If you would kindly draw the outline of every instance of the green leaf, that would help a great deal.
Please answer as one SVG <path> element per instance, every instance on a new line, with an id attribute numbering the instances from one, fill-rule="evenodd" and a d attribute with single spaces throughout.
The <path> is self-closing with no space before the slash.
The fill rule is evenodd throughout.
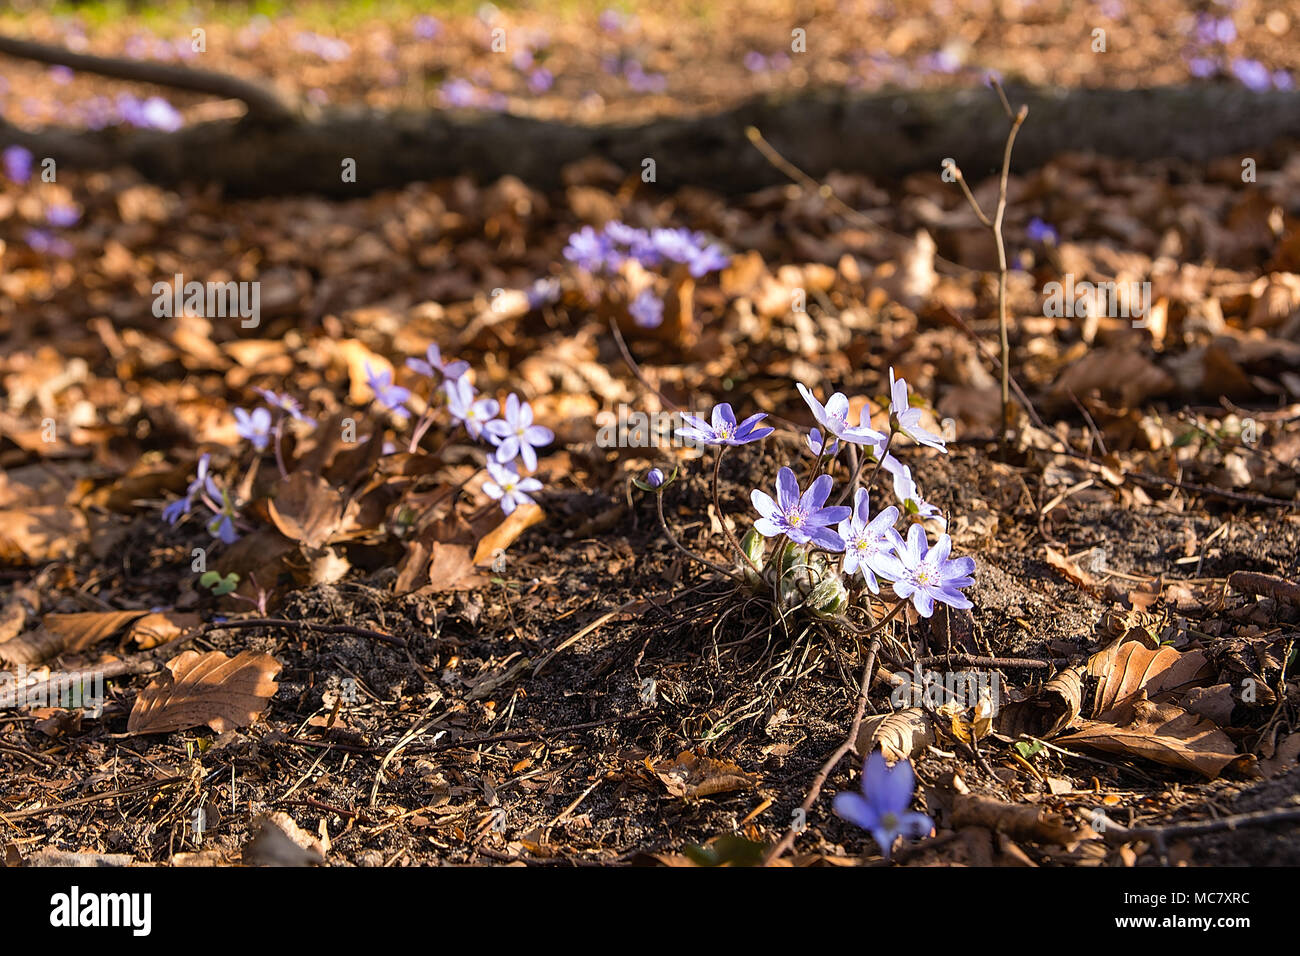
<path id="1" fill-rule="evenodd" d="M 221 580 L 221 576 L 215 570 L 209 570 L 202 574 L 199 580 L 199 586 L 209 588 Z"/>

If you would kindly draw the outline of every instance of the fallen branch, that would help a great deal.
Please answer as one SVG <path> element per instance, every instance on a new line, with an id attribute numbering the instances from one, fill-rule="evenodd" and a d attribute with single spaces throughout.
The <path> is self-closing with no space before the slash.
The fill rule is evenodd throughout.
<path id="1" fill-rule="evenodd" d="M 1300 585 L 1277 576 L 1263 573 L 1243 571 L 1233 571 L 1227 578 L 1228 586 L 1239 592 L 1271 598 L 1276 601 L 1300 608 Z"/>
<path id="2" fill-rule="evenodd" d="M 1113 821 L 1107 821 L 1101 829 L 1101 835 L 1106 843 L 1116 845 L 1140 840 L 1152 843 L 1162 854 L 1166 852 L 1168 839 L 1182 837 L 1197 836 L 1215 832 L 1294 821 L 1300 821 L 1300 807 L 1292 807 L 1246 813 L 1215 819 L 1148 827 L 1125 827 Z"/>
<path id="3" fill-rule="evenodd" d="M 296 112 L 273 92 L 259 85 L 228 74 L 163 63 L 78 53 L 63 47 L 38 43 L 0 35 L 0 54 L 69 68 L 98 75 L 135 82 L 147 83 L 243 101 L 247 107 L 249 116 L 272 121 L 289 121 L 294 119 Z"/>

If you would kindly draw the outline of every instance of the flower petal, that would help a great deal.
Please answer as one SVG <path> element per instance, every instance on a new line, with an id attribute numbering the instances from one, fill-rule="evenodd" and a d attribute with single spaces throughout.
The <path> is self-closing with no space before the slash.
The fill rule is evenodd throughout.
<path id="1" fill-rule="evenodd" d="M 790 507 L 799 501 L 799 487 L 793 471 L 787 467 L 782 467 L 778 473 L 776 485 L 777 491 L 776 501 L 782 513 L 788 511 Z"/>

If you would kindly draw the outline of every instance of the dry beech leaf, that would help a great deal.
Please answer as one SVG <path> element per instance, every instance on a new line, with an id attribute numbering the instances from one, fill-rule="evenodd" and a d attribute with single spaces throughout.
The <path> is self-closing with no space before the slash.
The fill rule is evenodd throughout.
<path id="1" fill-rule="evenodd" d="M 1068 847 L 1081 841 L 1095 838 L 1097 834 L 1089 827 L 1073 828 L 1059 815 L 1041 807 L 1006 803 L 989 797 L 967 794 L 956 794 L 953 800 L 952 825 L 956 830 L 966 827 L 980 827 L 1021 840 L 1050 843 Z"/>
<path id="2" fill-rule="evenodd" d="M 0 644 L 0 660 L 6 663 L 30 665 L 64 654 L 78 653 L 109 637 L 128 623 L 146 615 L 146 611 L 91 612 L 63 614 L 53 613 L 44 616 L 41 627 Z"/>
<path id="3" fill-rule="evenodd" d="M 1201 651 L 1181 652 L 1167 645 L 1151 650 L 1138 641 L 1129 641 L 1120 645 L 1112 655 L 1109 648 L 1097 653 L 1089 663 L 1089 671 L 1103 677 L 1096 690 L 1093 712 L 1096 719 L 1114 723 L 1125 723 L 1132 714 L 1132 704 L 1142 694 L 1157 701 L 1161 693 L 1184 687 L 1196 681 L 1206 669 L 1207 659 Z"/>
<path id="4" fill-rule="evenodd" d="M 287 813 L 278 811 L 259 816 L 250 827 L 253 834 L 243 848 L 242 861 L 245 865 L 298 867 L 323 864 L 325 860 L 325 851 L 319 839 L 298 826 Z"/>
<path id="5" fill-rule="evenodd" d="M 698 756 L 690 751 L 682 751 L 675 760 L 661 762 L 650 767 L 654 773 L 672 795 L 690 799 L 739 790 L 755 789 L 762 780 L 759 776 L 745 772 L 733 762 Z"/>
<path id="6" fill-rule="evenodd" d="M 874 716 L 865 719 L 860 728 L 855 745 L 857 754 L 865 755 L 879 748 L 887 759 L 892 762 L 917 756 L 934 742 L 934 731 L 929 715 L 921 708 L 908 708 L 887 714 Z"/>
<path id="7" fill-rule="evenodd" d="M 1084 665 L 1080 664 L 1066 669 L 1051 679 L 1034 696 L 1005 704 L 999 712 L 996 722 L 998 732 L 1014 739 L 1024 735 L 1045 739 L 1050 739 L 1064 731 L 1080 714 Z"/>
<path id="8" fill-rule="evenodd" d="M 148 650 L 173 641 L 201 625 L 198 614 L 182 612 L 157 612 L 146 615 L 133 622 L 127 638 L 132 641 L 142 650 Z"/>
<path id="9" fill-rule="evenodd" d="M 1232 740 L 1212 722 L 1172 704 L 1155 704 L 1142 696 L 1133 703 L 1133 719 L 1122 726 L 1101 721 L 1084 721 L 1077 731 L 1060 739 L 1061 743 L 1125 756 L 1140 757 L 1172 767 L 1195 771 L 1213 780 L 1230 766 L 1245 771 L 1253 765 L 1254 757 L 1238 754 Z"/>
<path id="10" fill-rule="evenodd" d="M 1077 563 L 1070 560 L 1064 555 L 1049 546 L 1045 548 L 1047 564 L 1054 569 L 1061 572 L 1065 577 L 1077 586 L 1089 591 L 1095 591 L 1098 587 L 1096 579 L 1087 571 L 1079 567 Z"/>
<path id="11" fill-rule="evenodd" d="M 245 650 L 232 659 L 217 651 L 201 654 L 195 651 L 186 651 L 166 663 L 167 672 L 151 683 L 137 698 L 128 720 L 127 733 L 132 734 L 164 733 L 206 725 L 219 733 L 237 727 L 248 727 L 262 713 L 279 686 L 274 679 L 282 665 L 269 655 Z"/>
<path id="12" fill-rule="evenodd" d="M 66 559 L 74 556 L 78 546 L 88 538 L 88 525 L 84 514 L 78 508 L 50 505 L 16 509 L 0 510 L 0 565 L 26 565 Z"/>
<path id="13" fill-rule="evenodd" d="M 268 510 L 275 525 L 286 538 L 299 542 L 312 550 L 322 548 L 338 533 L 343 522 L 346 508 L 344 495 L 319 476 L 296 470 L 280 487 L 275 497 L 268 502 Z"/>
<path id="14" fill-rule="evenodd" d="M 472 562 L 476 566 L 490 565 L 499 552 L 503 552 L 528 528 L 544 520 L 545 514 L 541 507 L 533 503 L 525 503 L 517 508 L 479 541 Z"/>
<path id="15" fill-rule="evenodd" d="M 1288 771 L 1295 767 L 1300 759 L 1300 732 L 1289 734 L 1279 745 L 1271 757 L 1259 761 L 1259 767 L 1264 776 L 1272 777 Z"/>

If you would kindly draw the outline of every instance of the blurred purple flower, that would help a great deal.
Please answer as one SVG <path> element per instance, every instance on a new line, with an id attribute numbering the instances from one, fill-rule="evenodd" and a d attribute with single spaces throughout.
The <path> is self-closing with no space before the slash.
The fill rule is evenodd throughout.
<path id="1" fill-rule="evenodd" d="M 1272 88 L 1272 77 L 1269 71 L 1263 64 L 1256 60 L 1239 58 L 1233 60 L 1231 64 L 1231 71 L 1235 78 L 1253 92 L 1265 92 Z"/>
<path id="2" fill-rule="evenodd" d="M 538 93 L 549 91 L 552 87 L 554 83 L 554 77 L 550 70 L 540 67 L 531 71 L 528 78 L 528 83 L 529 87 L 533 92 Z"/>
<path id="3" fill-rule="evenodd" d="M 251 414 L 243 408 L 234 408 L 233 413 L 236 420 L 236 431 L 243 438 L 250 441 L 258 451 L 264 450 L 268 444 L 272 422 L 271 414 L 268 409 L 259 406 L 253 410 Z"/>
<path id="4" fill-rule="evenodd" d="M 58 228 L 69 228 L 76 225 L 81 220 L 81 212 L 76 206 L 69 204 L 60 204 L 56 203 L 48 207 L 46 211 L 46 221 L 48 225 Z"/>
<path id="5" fill-rule="evenodd" d="M 411 393 L 408 389 L 392 384 L 392 371 L 388 369 L 375 369 L 367 362 L 365 368 L 367 379 L 367 384 L 373 392 L 375 400 L 382 406 L 390 411 L 406 411 L 405 402 L 411 397 Z"/>
<path id="6" fill-rule="evenodd" d="M 635 298 L 628 307 L 628 311 L 638 326 L 645 328 L 655 328 L 661 325 L 663 321 L 664 302 L 649 289 L 644 289 Z"/>
<path id="7" fill-rule="evenodd" d="M 421 15 L 415 19 L 413 26 L 413 33 L 417 38 L 427 40 L 436 38 L 440 34 L 442 27 L 440 21 L 433 17 L 428 15 Z"/>
<path id="8" fill-rule="evenodd" d="M 22 184 L 27 182 L 31 177 L 33 162 L 33 155 L 30 150 L 18 145 L 12 145 L 5 148 L 0 155 L 0 162 L 3 166 L 5 174 L 12 181 Z"/>
<path id="9" fill-rule="evenodd" d="M 1051 226 L 1038 217 L 1032 217 L 1026 228 L 1026 237 L 1032 241 L 1053 244 L 1057 244 L 1059 240 L 1057 231 Z"/>

